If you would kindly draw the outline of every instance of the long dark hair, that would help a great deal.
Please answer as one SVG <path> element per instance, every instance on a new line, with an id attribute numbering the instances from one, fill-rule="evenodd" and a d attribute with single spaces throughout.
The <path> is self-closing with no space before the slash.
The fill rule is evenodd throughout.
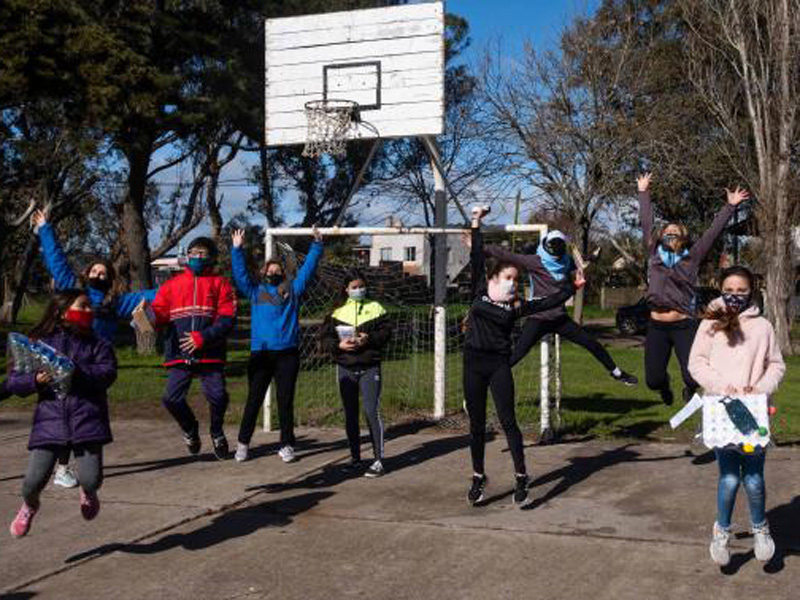
<path id="1" fill-rule="evenodd" d="M 498 275 L 507 268 L 514 268 L 519 275 L 520 270 L 515 263 L 504 260 L 491 260 L 487 262 L 486 274 L 487 280 L 492 278 Z"/>
<path id="2" fill-rule="evenodd" d="M 94 309 L 108 318 L 115 318 L 115 304 L 118 297 L 123 291 L 114 266 L 109 260 L 101 258 L 95 258 L 90 261 L 82 272 L 80 278 L 81 284 L 85 289 L 89 289 L 89 276 L 90 272 L 95 265 L 99 264 L 105 267 L 109 284 L 109 288 L 105 295 L 101 304 Z"/>
<path id="3" fill-rule="evenodd" d="M 86 296 L 86 292 L 79 289 L 66 289 L 55 292 L 52 297 L 40 321 L 34 326 L 30 332 L 29 337 L 35 339 L 40 339 L 51 335 L 59 326 L 73 331 L 73 327 L 63 321 L 63 315 L 79 297 Z"/>
<path id="4" fill-rule="evenodd" d="M 744 338 L 738 312 L 729 311 L 725 305 L 711 310 L 707 310 L 704 318 L 716 321 L 712 326 L 712 332 L 724 332 L 727 337 L 729 345 L 733 346 L 741 342 Z M 754 275 L 750 270 L 742 266 L 732 266 L 722 271 L 720 275 L 720 289 L 724 284 L 725 280 L 730 277 L 735 276 L 741 277 L 747 280 L 751 293 L 751 298 L 754 293 Z"/>
<path id="5" fill-rule="evenodd" d="M 283 277 L 283 281 L 278 286 L 278 294 L 284 299 L 288 297 L 290 293 L 292 280 L 289 278 L 286 265 L 281 260 L 275 259 L 269 259 L 263 265 L 259 272 L 260 277 L 262 281 L 266 279 L 268 269 L 270 265 L 276 265 L 280 267 Z"/>

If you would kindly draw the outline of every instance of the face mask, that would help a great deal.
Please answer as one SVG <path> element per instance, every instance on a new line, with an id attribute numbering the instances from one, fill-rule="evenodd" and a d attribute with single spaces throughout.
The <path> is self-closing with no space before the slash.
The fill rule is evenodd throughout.
<path id="1" fill-rule="evenodd" d="M 744 294 L 722 293 L 722 299 L 729 311 L 739 314 L 751 304 L 751 294 Z"/>
<path id="2" fill-rule="evenodd" d="M 63 320 L 67 323 L 74 326 L 79 329 L 85 331 L 91 329 L 94 316 L 92 312 L 72 309 L 70 308 L 65 312 Z"/>
<path id="3" fill-rule="evenodd" d="M 563 257 L 566 253 L 566 242 L 562 239 L 556 238 L 551 240 L 547 240 L 544 245 L 546 251 L 553 256 L 557 258 Z"/>
<path id="4" fill-rule="evenodd" d="M 349 298 L 353 300 L 360 301 L 366 299 L 367 291 L 365 287 L 361 287 L 359 288 L 353 288 L 348 290 L 348 294 Z"/>
<path id="5" fill-rule="evenodd" d="M 282 274 L 269 274 L 265 276 L 265 280 L 271 285 L 278 286 L 284 279 Z"/>
<path id="6" fill-rule="evenodd" d="M 672 250 L 672 244 L 676 241 L 680 239 L 680 236 L 676 234 L 664 234 L 661 239 L 661 245 L 668 249 Z"/>
<path id="7" fill-rule="evenodd" d="M 88 280 L 88 287 L 103 292 L 107 292 L 111 286 L 111 282 L 106 279 L 102 279 L 98 277 L 90 277 Z"/>
<path id="8" fill-rule="evenodd" d="M 188 262 L 188 267 L 195 275 L 199 275 L 209 266 L 210 262 L 209 258 L 203 257 L 189 257 Z"/>

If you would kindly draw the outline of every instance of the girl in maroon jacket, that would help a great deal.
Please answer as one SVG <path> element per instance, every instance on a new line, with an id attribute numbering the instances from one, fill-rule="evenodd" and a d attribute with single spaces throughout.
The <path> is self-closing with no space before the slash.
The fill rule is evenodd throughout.
<path id="1" fill-rule="evenodd" d="M 75 365 L 69 390 L 66 394 L 56 394 L 51 377 L 44 372 L 28 373 L 12 370 L 7 387 L 14 394 L 22 397 L 37 393 L 39 399 L 34 412 L 32 429 L 29 440 L 30 460 L 22 488 L 24 502 L 9 529 L 14 537 L 22 537 L 28 533 L 33 518 L 39 508 L 39 497 L 51 474 L 59 456 L 71 450 L 77 460 L 81 513 L 86 520 L 94 519 L 101 508 L 97 492 L 102 482 L 102 446 L 112 441 L 106 392 L 117 377 L 117 363 L 112 347 L 108 342 L 96 336 L 92 331 L 93 311 L 89 298 L 81 290 L 63 290 L 55 294 L 39 324 L 32 331 L 29 337 L 42 341 L 70 359 Z"/>
<path id="2" fill-rule="evenodd" d="M 649 192 L 651 174 L 647 173 L 638 178 L 638 193 L 643 237 L 648 259 L 648 287 L 646 297 L 651 312 L 645 344 L 645 361 L 646 383 L 650 389 L 659 391 L 664 404 L 672 404 L 674 398 L 667 369 L 673 347 L 680 366 L 684 383 L 683 401 L 691 398 L 698 386 L 688 370 L 689 355 L 698 326 L 695 302 L 695 287 L 700 266 L 716 240 L 722 233 L 737 205 L 749 198 L 748 192 L 737 187 L 734 191 L 727 190 L 727 204 L 717 215 L 710 227 L 693 245 L 689 246 L 687 229 L 683 224 L 669 223 L 655 232 L 652 205 Z"/>

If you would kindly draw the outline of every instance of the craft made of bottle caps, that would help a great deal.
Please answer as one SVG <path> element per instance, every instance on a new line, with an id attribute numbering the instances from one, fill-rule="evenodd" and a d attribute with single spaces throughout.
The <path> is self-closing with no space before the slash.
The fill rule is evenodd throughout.
<path id="1" fill-rule="evenodd" d="M 64 397 L 69 392 L 75 367 L 73 362 L 66 356 L 44 342 L 33 340 L 19 333 L 10 333 L 8 345 L 13 371 L 27 374 L 43 372 L 49 375 L 52 379 L 51 386 L 58 397 Z"/>
<path id="2" fill-rule="evenodd" d="M 770 441 L 767 395 L 744 395 L 740 396 L 703 396 L 703 440 L 705 445 L 710 448 L 739 447 L 746 452 L 764 448 Z"/>

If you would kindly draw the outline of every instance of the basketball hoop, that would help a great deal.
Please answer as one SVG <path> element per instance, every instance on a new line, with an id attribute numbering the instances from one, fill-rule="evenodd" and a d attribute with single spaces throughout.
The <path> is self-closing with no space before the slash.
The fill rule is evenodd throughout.
<path id="1" fill-rule="evenodd" d="M 350 130 L 355 130 L 360 120 L 359 115 L 359 104 L 355 101 L 327 99 L 305 102 L 305 112 L 307 119 L 307 137 L 302 156 L 317 158 L 326 153 L 339 157 L 345 154 L 347 137 Z"/>

